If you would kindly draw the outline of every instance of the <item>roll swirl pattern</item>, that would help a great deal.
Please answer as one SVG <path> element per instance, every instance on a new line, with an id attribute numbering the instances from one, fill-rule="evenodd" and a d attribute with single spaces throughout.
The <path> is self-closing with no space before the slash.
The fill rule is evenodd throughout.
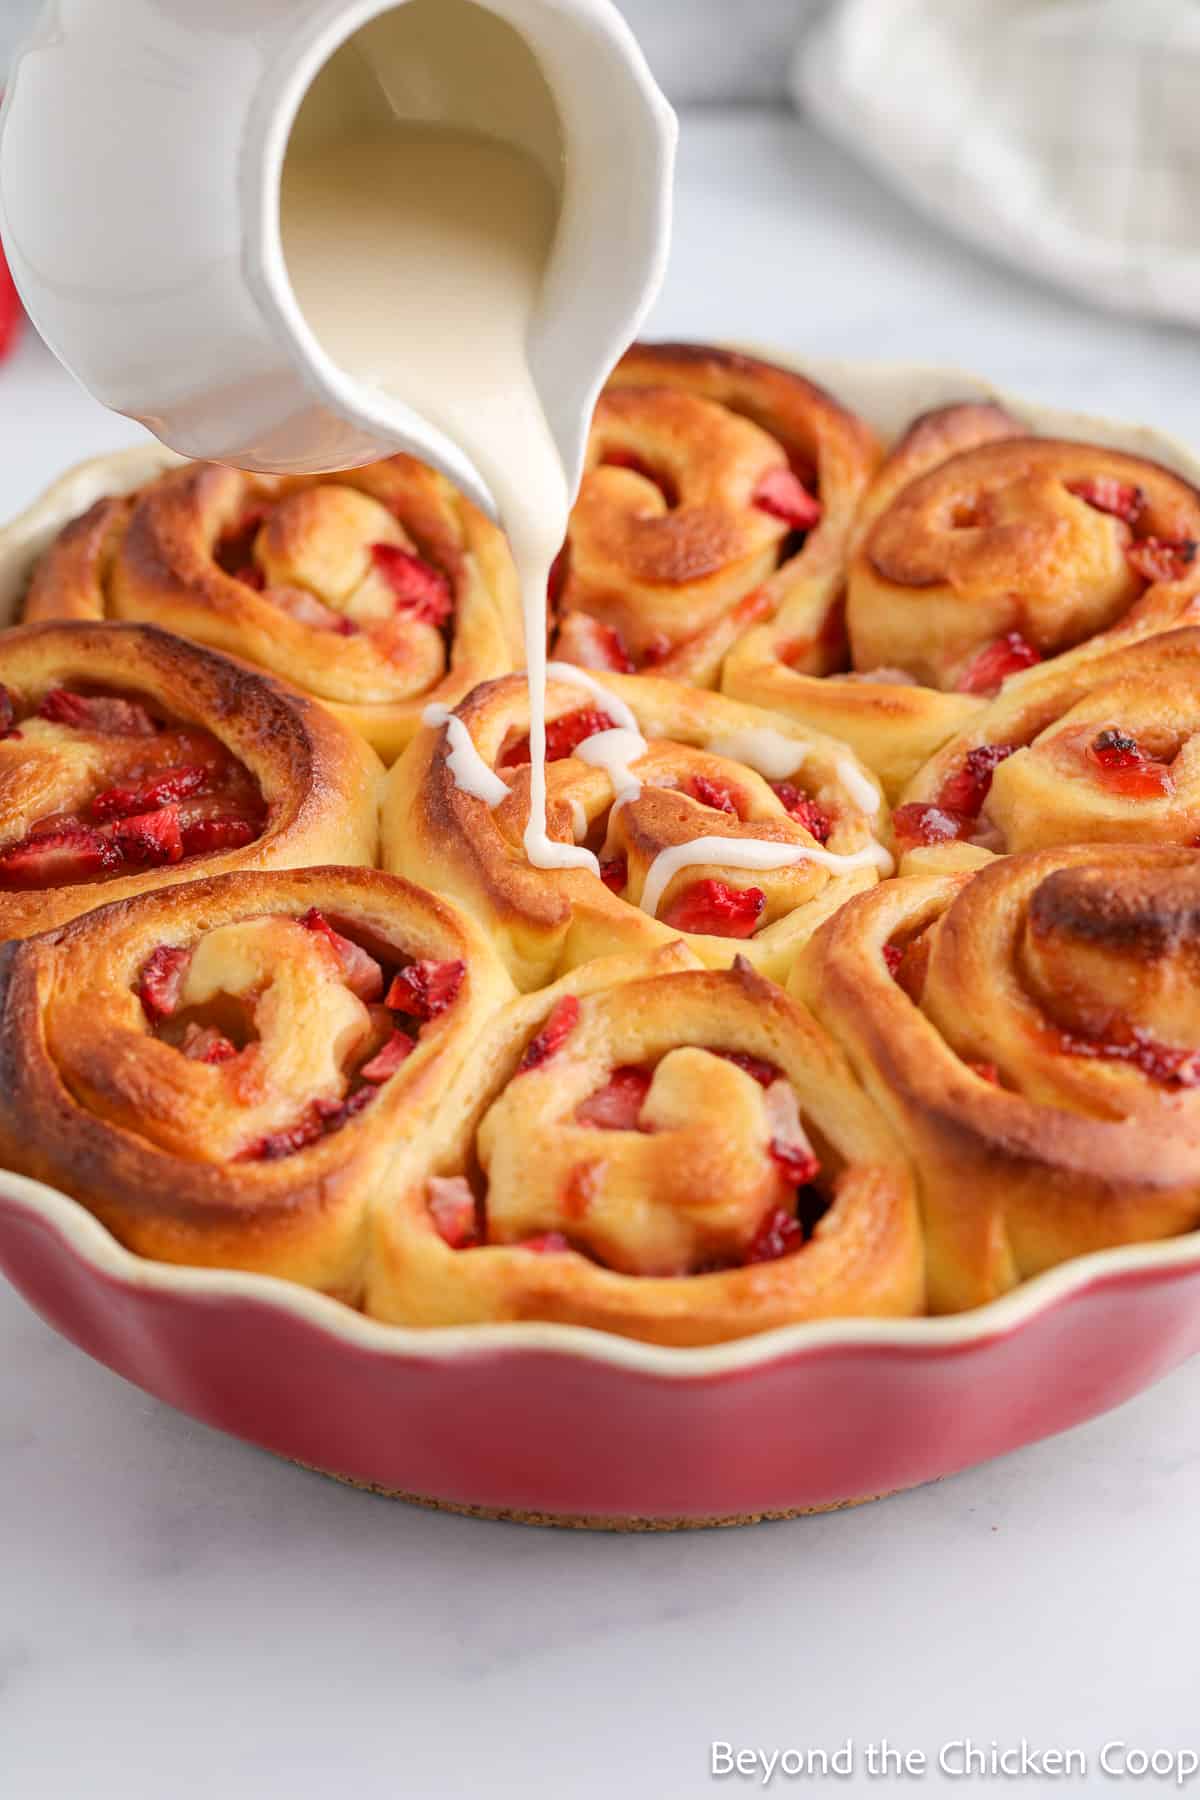
<path id="1" fill-rule="evenodd" d="M 26 620 L 114 618 L 154 623 L 257 664 L 323 701 L 391 761 L 411 737 L 428 702 L 454 705 L 476 682 L 520 666 L 522 637 L 515 570 L 504 536 L 442 476 L 411 458 L 398 456 L 363 468 L 320 478 L 254 476 L 214 465 L 190 464 L 171 470 L 132 495 L 103 498 L 63 530 L 34 569 L 25 609 Z"/>
<path id="2" fill-rule="evenodd" d="M 805 1319 L 913 1313 L 923 1304 L 922 1244 L 909 1171 L 830 1040 L 795 1002 L 742 961 L 729 971 L 702 970 L 678 943 L 646 956 L 601 960 L 505 1010 L 476 1049 L 428 1131 L 408 1144 L 375 1211 L 366 1308 L 375 1316 L 415 1326 L 534 1318 L 590 1326 L 665 1345 L 714 1343 Z"/>
<path id="3" fill-rule="evenodd" d="M 707 964 L 726 967 L 739 952 L 767 974 L 785 975 L 798 946 L 830 909 L 891 869 L 886 808 L 877 785 L 844 746 L 713 694 L 653 677 L 587 676 L 555 663 L 548 696 L 548 828 L 553 839 L 594 852 L 592 867 L 545 870 L 529 865 L 523 843 L 530 802 L 529 700 L 524 679 L 514 677 L 477 688 L 449 719 L 428 725 L 388 777 L 383 813 L 384 865 L 463 902 L 484 922 L 521 988 L 534 988 L 594 956 L 650 947 L 683 935 Z"/>
<path id="4" fill-rule="evenodd" d="M 374 863 L 378 846 L 377 807 L 383 768 L 367 744 L 310 699 L 245 666 L 148 625 L 74 623 L 20 626 L 0 635 L 0 940 L 50 928 L 102 902 L 209 874 L 240 868 L 292 867 L 333 858 L 348 863 Z"/>
<path id="5" fill-rule="evenodd" d="M 888 455 L 863 499 L 855 525 L 845 584 L 848 661 L 839 673 L 817 684 L 772 626 L 750 633 L 726 664 L 726 689 L 845 738 L 881 777 L 892 799 L 947 739 L 967 729 L 990 697 L 1037 665 L 1106 652 L 1117 644 L 1193 621 L 1200 584 L 1200 495 L 1181 477 L 1146 459 L 1099 445 L 1038 438 L 996 405 L 970 403 L 941 409 L 917 419 Z"/>
<path id="6" fill-rule="evenodd" d="M 1084 846 L 1014 855 L 983 868 L 891 882 L 852 901 L 816 935 L 797 962 L 792 985 L 843 1047 L 867 1090 L 899 1135 L 916 1170 L 925 1221 L 931 1308 L 951 1312 L 980 1304 L 1067 1259 L 1104 1248 L 1169 1237 L 1200 1226 L 1200 1013 L 1196 973 L 1200 956 L 1200 853 L 1182 847 Z"/>
<path id="7" fill-rule="evenodd" d="M 836 663 L 840 626 L 836 608 L 854 511 L 879 456 L 875 439 L 865 424 L 800 375 L 746 355 L 702 345 L 642 344 L 633 346 L 614 371 L 598 403 L 589 440 L 586 470 L 551 594 L 558 659 L 623 673 L 649 669 L 665 677 L 715 688 L 726 653 L 750 625 L 769 616 L 794 640 L 808 640 L 807 663 L 820 672 Z"/>
<path id="8" fill-rule="evenodd" d="M 0 1162 L 72 1193 L 129 1248 L 154 1260 L 276 1274 L 358 1304 L 364 1284 L 368 1210 L 398 1145 L 419 1129 L 488 1019 L 513 991 L 492 951 L 469 920 L 437 898 L 374 870 L 324 868 L 223 876 L 116 903 L 58 929 L 0 950 Z"/>

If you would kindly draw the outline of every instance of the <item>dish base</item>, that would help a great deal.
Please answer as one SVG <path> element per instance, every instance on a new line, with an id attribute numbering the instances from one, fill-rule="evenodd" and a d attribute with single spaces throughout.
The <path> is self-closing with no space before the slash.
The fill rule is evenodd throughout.
<path id="1" fill-rule="evenodd" d="M 448 1501 L 384 1487 L 330 1471 L 294 1458 L 283 1458 L 302 1470 L 376 1496 L 430 1510 L 486 1521 L 565 1530 L 622 1533 L 666 1533 L 679 1531 L 728 1529 L 827 1514 L 858 1507 L 893 1497 L 900 1489 L 811 1507 L 757 1512 L 716 1517 L 653 1517 L 558 1514 L 514 1509 L 494 1508 Z"/>

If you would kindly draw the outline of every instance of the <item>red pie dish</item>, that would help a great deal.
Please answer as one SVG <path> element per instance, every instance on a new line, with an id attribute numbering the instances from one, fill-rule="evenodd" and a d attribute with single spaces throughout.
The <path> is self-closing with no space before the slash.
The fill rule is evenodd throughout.
<path id="1" fill-rule="evenodd" d="M 223 875 L 200 885 L 233 910 L 251 903 L 319 974 L 326 936 L 305 919 L 317 910 L 364 1005 L 344 1097 L 279 1157 L 259 1153 L 274 1132 L 234 1147 L 288 1210 L 315 1166 L 345 1200 L 347 1229 L 301 1245 L 287 1281 L 248 1235 L 238 1256 L 171 1255 L 169 1184 L 145 1183 L 139 1218 L 100 1217 L 88 1184 L 108 1152 L 76 1118 L 30 1176 L 0 1172 L 0 1269 L 54 1328 L 152 1395 L 274 1453 L 362 1485 L 452 1508 L 566 1524 L 635 1528 L 734 1522 L 846 1505 L 944 1476 L 1074 1425 L 1132 1396 L 1200 1347 L 1200 1183 L 1193 1192 L 1194 1064 L 1166 1053 L 1193 926 L 1189 770 L 1150 714 L 1148 690 L 1186 694 L 1190 636 L 1145 651 L 1100 636 L 1117 719 L 1095 716 L 1070 664 L 1026 683 L 1016 664 L 968 691 L 956 671 L 915 671 L 929 775 L 875 761 L 869 731 L 857 751 L 898 801 L 967 817 L 965 829 L 891 847 L 928 861 L 907 881 L 868 887 L 799 937 L 786 992 L 741 954 L 701 959 L 680 944 L 631 945 L 622 970 L 571 957 L 515 1000 L 493 920 L 463 886 L 459 915 L 392 876 L 314 870 L 298 875 Z M 961 453 L 1009 469 L 1016 433 L 1097 444 L 1175 471 L 1151 506 L 1182 509 L 1200 464 L 1154 433 L 1039 412 L 958 374 L 845 367 L 810 371 L 869 432 L 912 456 L 911 420 L 934 407 L 1004 408 L 999 452 L 975 443 Z M 60 957 L 101 930 L 143 975 L 171 909 L 210 929 L 196 886 L 129 899 L 1 954 L 6 982 L 21 971 L 27 1036 Z M 67 522 L 104 496 L 141 489 L 170 459 L 150 449 L 80 468 L 0 538 L 0 614 L 14 616 L 34 561 Z M 1085 1124 L 1120 1105 L 1144 1134 L 1169 1117 L 1171 1182 L 1113 1206 L 1099 1133 L 1094 1167 L 1078 1166 Z M 156 1055 L 179 1034 L 219 1085 L 245 1046 L 198 1014 L 126 1020 Z M 1065 756 L 1079 763 L 1088 793 L 1053 814 L 1063 827 L 1028 845 L 1016 785 L 1051 779 Z M 1191 606 L 1176 569 L 1139 573 L 1135 605 L 1154 587 L 1154 629 L 1187 634 Z M 779 713 L 818 732 L 868 684 L 838 679 L 823 714 L 818 669 Z M 699 1207 L 706 1108 L 734 1148 L 721 1209 Z M 1128 533 L 1132 499 L 1103 489 L 1078 531 Z M 414 1118 L 384 1182 L 372 1160 L 373 1118 Z M 725 691 L 770 705 L 766 650 L 759 677 L 735 657 Z M 1088 872 L 1096 863 L 1150 950 L 1138 957 Z M 1116 850 L 1076 827 L 1089 798 L 1120 826 Z M 1046 990 L 1045 970 L 1061 954 L 1077 978 L 1065 1011 Z M 918 1221 L 911 1175 L 937 1164 L 936 1208 Z M 954 935 L 969 920 L 995 966 L 983 977 Z M 70 1017 L 54 1026 L 75 1055 L 91 1055 Z M 1033 1163 L 1052 1185 L 1056 1205 L 1039 1213 Z M 1033 1000 L 1052 1015 L 1048 1036 L 1025 1028 Z M 1086 739 L 1053 748 L 1082 705 Z M 380 965 L 369 999 L 354 942 Z M 874 488 L 879 518 L 897 513 L 896 466 L 891 494 Z M 1129 811 L 1142 802 L 1161 823 L 1143 837 Z M 941 1316 L 922 1316 L 928 1259 Z M 375 985 L 409 991 L 384 1018 Z M 577 587 L 575 614 L 598 617 L 593 593 Z M 818 457 L 800 484 L 821 504 Z M 1121 1002 L 1098 1008 L 1108 972 Z"/>

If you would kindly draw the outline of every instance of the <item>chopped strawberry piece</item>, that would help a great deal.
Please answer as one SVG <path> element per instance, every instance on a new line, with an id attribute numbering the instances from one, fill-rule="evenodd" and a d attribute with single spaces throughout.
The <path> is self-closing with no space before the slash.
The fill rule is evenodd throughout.
<path id="1" fill-rule="evenodd" d="M 780 1076 L 778 1066 L 768 1060 L 741 1051 L 713 1050 L 712 1054 L 732 1063 L 765 1088 L 769 1088 Z"/>
<path id="2" fill-rule="evenodd" d="M 182 827 L 182 847 L 185 856 L 214 853 L 221 850 L 241 848 L 250 843 L 260 834 L 262 826 L 242 817 L 218 816 L 194 821 Z"/>
<path id="3" fill-rule="evenodd" d="M 968 752 L 963 763 L 942 785 L 937 804 L 951 814 L 961 814 L 970 819 L 978 817 L 991 789 L 995 769 L 1018 749 L 1017 745 L 981 745 Z"/>
<path id="4" fill-rule="evenodd" d="M 1129 544 L 1126 552 L 1127 560 L 1135 572 L 1148 583 L 1168 583 L 1180 580 L 1188 573 L 1195 561 L 1199 547 L 1195 539 L 1170 540 L 1149 536 Z"/>
<path id="5" fill-rule="evenodd" d="M 1066 484 L 1068 491 L 1096 510 L 1114 516 L 1132 527 L 1144 509 L 1146 498 L 1144 491 L 1135 484 L 1122 482 L 1114 477 L 1100 476 Z"/>
<path id="6" fill-rule="evenodd" d="M 449 1008 L 458 997 L 466 972 L 466 964 L 461 960 L 424 960 L 410 964 L 396 975 L 388 991 L 386 1004 L 393 1010 L 422 1021 L 431 1020 Z"/>
<path id="7" fill-rule="evenodd" d="M 1127 1063 L 1138 1069 L 1149 1078 L 1171 1087 L 1193 1088 L 1200 1085 L 1200 1051 L 1162 1044 L 1139 1027 L 1113 1025 L 1111 1037 L 1105 1039 L 1077 1037 L 1067 1033 L 1060 1034 L 1061 1047 L 1066 1054 Z"/>
<path id="8" fill-rule="evenodd" d="M 16 717 L 15 707 L 9 690 L 0 683 L 0 739 L 7 737 L 13 733 Z"/>
<path id="9" fill-rule="evenodd" d="M 663 662 L 672 655 L 674 648 L 671 639 L 664 633 L 657 633 L 647 644 L 643 653 L 642 663 L 644 668 L 652 668 Z"/>
<path id="10" fill-rule="evenodd" d="M 622 853 L 615 857 L 601 861 L 600 868 L 600 877 L 604 885 L 616 894 L 622 892 L 627 884 L 628 876 L 628 866 L 627 857 Z"/>
<path id="11" fill-rule="evenodd" d="M 361 1113 L 375 1098 L 378 1091 L 375 1085 L 365 1085 L 340 1102 L 317 1101 L 315 1108 L 322 1122 L 325 1134 L 329 1135 L 338 1130 Z"/>
<path id="12" fill-rule="evenodd" d="M 895 979 L 904 957 L 904 951 L 902 947 L 888 942 L 883 948 L 883 959 L 889 974 Z"/>
<path id="13" fill-rule="evenodd" d="M 137 703 L 109 696 L 85 696 L 57 687 L 44 696 L 37 715 L 48 722 L 109 735 L 153 736 L 156 729 L 153 720 L 143 707 Z"/>
<path id="14" fill-rule="evenodd" d="M 783 781 L 770 784 L 789 816 L 807 830 L 818 843 L 823 844 L 827 842 L 832 829 L 832 820 L 818 805 L 791 782 Z"/>
<path id="15" fill-rule="evenodd" d="M 377 542 L 371 546 L 371 556 L 374 564 L 393 591 L 399 608 L 419 621 L 439 628 L 446 624 L 454 610 L 453 594 L 447 577 L 427 561 L 397 546 Z"/>
<path id="16" fill-rule="evenodd" d="M 0 890 L 29 890 L 89 880 L 119 867 L 121 857 L 116 847 L 87 826 L 76 823 L 68 823 L 56 829 L 36 829 L 23 840 L 0 853 Z"/>
<path id="17" fill-rule="evenodd" d="M 89 809 L 91 817 L 100 822 L 115 820 L 153 811 L 202 792 L 211 780 L 209 771 L 199 766 L 188 766 L 167 771 L 164 775 L 137 788 L 113 788 L 103 791 L 92 800 Z"/>
<path id="18" fill-rule="evenodd" d="M 565 620 L 558 641 L 556 652 L 558 659 L 570 662 L 580 667 L 629 674 L 635 672 L 635 664 L 619 631 L 584 613 L 572 611 Z"/>
<path id="19" fill-rule="evenodd" d="M 325 1121 L 314 1107 L 294 1125 L 278 1132 L 267 1135 L 239 1154 L 235 1160 L 242 1162 L 256 1161 L 271 1162 L 285 1159 L 312 1145 L 326 1135 Z"/>
<path id="20" fill-rule="evenodd" d="M 823 510 L 820 501 L 810 493 L 796 474 L 788 468 L 778 468 L 767 472 L 754 492 L 753 502 L 756 507 L 782 520 L 794 530 L 809 531 L 820 522 Z"/>
<path id="21" fill-rule="evenodd" d="M 723 784 L 711 779 L 699 772 L 688 781 L 687 792 L 703 805 L 740 818 L 740 813 L 731 791 Z"/>
<path id="22" fill-rule="evenodd" d="M 1174 792 L 1175 784 L 1170 768 L 1165 764 L 1145 756 L 1134 737 L 1114 728 L 1101 731 L 1088 749 L 1088 757 L 1099 772 L 1106 785 L 1131 798 L 1159 798 Z"/>
<path id="23" fill-rule="evenodd" d="M 801 1248 L 804 1242 L 804 1229 L 800 1222 L 783 1208 L 779 1207 L 771 1210 L 760 1224 L 745 1254 L 746 1265 L 774 1261 Z"/>
<path id="24" fill-rule="evenodd" d="M 652 1077 L 649 1071 L 638 1067 L 624 1067 L 616 1070 L 607 1083 L 582 1102 L 576 1110 L 575 1117 L 577 1123 L 598 1129 L 632 1131 L 638 1128 L 637 1121 L 651 1084 Z"/>
<path id="25" fill-rule="evenodd" d="M 546 736 L 546 761 L 553 762 L 565 759 L 587 738 L 614 728 L 614 720 L 597 709 L 585 708 L 548 722 Z M 499 765 L 500 769 L 511 769 L 530 762 L 530 739 L 526 735 L 504 753 Z"/>
<path id="26" fill-rule="evenodd" d="M 535 1069 L 557 1054 L 578 1024 L 581 1010 L 579 999 L 573 996 L 564 996 L 555 1003 L 542 1029 L 527 1045 L 518 1069 L 518 1074 Z"/>
<path id="27" fill-rule="evenodd" d="M 966 1065 L 976 1076 L 992 1085 L 999 1085 L 999 1072 L 998 1067 L 995 1063 L 986 1061 L 969 1061 Z"/>
<path id="28" fill-rule="evenodd" d="M 910 803 L 900 806 L 893 815 L 893 827 L 898 845 L 902 850 L 967 837 L 974 826 L 976 820 L 963 813 L 955 812 L 934 803 Z"/>
<path id="29" fill-rule="evenodd" d="M 184 1056 L 190 1059 L 214 1066 L 235 1059 L 239 1053 L 233 1043 L 213 1027 L 194 1023 L 189 1024 L 180 1047 Z"/>
<path id="30" fill-rule="evenodd" d="M 161 944 L 154 950 L 141 969 L 138 984 L 138 994 L 147 1017 L 153 1024 L 170 1017 L 178 1007 L 181 990 L 192 953 L 185 948 Z"/>
<path id="31" fill-rule="evenodd" d="M 158 810 L 117 821 L 114 830 L 114 840 L 122 856 L 128 862 L 142 867 L 162 866 L 180 861 L 184 853 L 178 806 L 170 805 Z"/>
<path id="32" fill-rule="evenodd" d="M 662 921 L 672 930 L 744 939 L 753 935 L 766 904 L 766 895 L 757 888 L 738 889 L 714 878 L 706 878 L 692 884 L 670 905 Z"/>
<path id="33" fill-rule="evenodd" d="M 1010 675 L 1037 664 L 1042 660 L 1040 652 L 1027 641 L 1019 632 L 1013 631 L 989 645 L 972 660 L 958 682 L 958 692 L 986 696 L 994 695 Z"/>
<path id="34" fill-rule="evenodd" d="M 416 1047 L 413 1039 L 400 1030 L 394 1030 L 380 1051 L 361 1068 L 361 1075 L 366 1081 L 378 1084 L 385 1082 L 403 1065 Z"/>
<path id="35" fill-rule="evenodd" d="M 335 954 L 344 981 L 354 994 L 367 1004 L 381 999 L 384 987 L 383 972 L 378 962 L 359 945 L 338 932 L 317 908 L 311 908 L 299 921 L 304 927 L 325 940 Z"/>
<path id="36" fill-rule="evenodd" d="M 557 1232 L 550 1232 L 518 1242 L 514 1247 L 539 1255 L 561 1254 L 570 1250 L 571 1246 L 564 1234 Z"/>
<path id="37" fill-rule="evenodd" d="M 459 1176 L 450 1178 L 434 1177 L 427 1182 L 426 1201 L 431 1220 L 437 1233 L 451 1249 L 458 1250 L 472 1247 L 480 1242 L 478 1211 L 474 1195 L 465 1177 Z"/>
<path id="38" fill-rule="evenodd" d="M 24 315 L 20 300 L 6 261 L 2 245 L 0 245 L 0 360 L 8 355 L 14 346 L 21 327 Z"/>
<path id="39" fill-rule="evenodd" d="M 807 1145 L 792 1144 L 776 1138 L 771 1140 L 769 1148 L 771 1157 L 782 1170 L 787 1180 L 799 1187 L 808 1185 L 820 1171 L 819 1161 Z"/>
<path id="40" fill-rule="evenodd" d="M 239 568 L 236 572 L 235 579 L 256 591 L 261 592 L 265 591 L 266 585 L 266 578 L 264 573 L 252 563 Z"/>

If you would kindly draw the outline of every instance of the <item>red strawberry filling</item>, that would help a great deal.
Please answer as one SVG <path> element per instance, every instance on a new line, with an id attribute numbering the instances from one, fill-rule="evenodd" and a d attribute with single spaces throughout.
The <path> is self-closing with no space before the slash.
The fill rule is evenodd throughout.
<path id="1" fill-rule="evenodd" d="M 363 1065 L 360 1072 L 364 1080 L 377 1084 L 385 1082 L 401 1068 L 415 1048 L 415 1041 L 397 1028 L 373 1058 Z"/>
<path id="2" fill-rule="evenodd" d="M 464 1176 L 446 1178 L 434 1177 L 427 1182 L 426 1203 L 434 1228 L 449 1248 L 456 1250 L 471 1248 L 480 1242 L 478 1210 L 473 1192 Z"/>
<path id="3" fill-rule="evenodd" d="M 282 1160 L 333 1134 L 365 1109 L 375 1096 L 377 1088 L 371 1084 L 359 1089 L 342 1102 L 315 1102 L 295 1125 L 265 1137 L 238 1155 L 237 1162 Z"/>
<path id="4" fill-rule="evenodd" d="M 412 963 L 397 973 L 387 993 L 386 1005 L 393 1010 L 423 1021 L 431 1020 L 451 1006 L 459 994 L 466 972 L 465 962 L 458 960 L 442 961 L 424 960 Z"/>
<path id="5" fill-rule="evenodd" d="M 594 708 L 585 708 L 548 722 L 546 732 L 546 762 L 555 762 L 569 757 L 581 743 L 590 737 L 614 728 L 614 721 L 606 714 Z M 505 751 L 498 766 L 504 771 L 530 763 L 530 739 L 526 735 Z"/>
<path id="6" fill-rule="evenodd" d="M 99 823 L 151 812 L 200 793 L 206 789 L 211 778 L 208 770 L 199 765 L 169 770 L 163 775 L 136 787 L 117 787 L 105 790 L 93 799 L 88 809 L 91 817 Z"/>
<path id="7" fill-rule="evenodd" d="M 137 703 L 113 696 L 99 695 L 85 696 L 66 689 L 55 688 L 45 695 L 38 709 L 38 717 L 53 723 L 98 734 L 142 737 L 155 735 L 156 726 L 146 709 Z"/>
<path id="8" fill-rule="evenodd" d="M 16 716 L 15 706 L 12 697 L 7 688 L 0 684 L 0 740 L 15 734 L 14 732 Z"/>
<path id="9" fill-rule="evenodd" d="M 987 1061 L 968 1061 L 966 1066 L 979 1078 L 993 1085 L 999 1085 L 999 1072 L 998 1067 L 995 1063 Z"/>
<path id="10" fill-rule="evenodd" d="M 212 1065 L 218 1065 L 236 1058 L 238 1052 L 234 1044 L 215 1028 L 191 1022 L 187 1027 L 180 1047 L 183 1055 L 189 1059 Z"/>
<path id="11" fill-rule="evenodd" d="M 1150 584 L 1175 582 L 1184 578 L 1194 564 L 1199 546 L 1195 540 L 1171 540 L 1149 536 L 1129 544 L 1126 553 L 1127 559 L 1134 572 Z"/>
<path id="12" fill-rule="evenodd" d="M 792 530 L 808 532 L 820 522 L 823 510 L 819 500 L 811 494 L 797 475 L 788 468 L 776 468 L 762 478 L 753 496 L 753 504 L 761 510 L 784 521 Z"/>
<path id="13" fill-rule="evenodd" d="M 1013 631 L 986 647 L 972 661 L 958 681 L 958 691 L 969 694 L 988 696 L 994 695 L 1009 676 L 1042 661 L 1040 652 L 1018 632 Z"/>
<path id="14" fill-rule="evenodd" d="M 778 1206 L 768 1213 L 759 1226 L 745 1254 L 745 1264 L 752 1265 L 776 1260 L 802 1247 L 805 1239 L 804 1226 L 784 1208 Z"/>
<path id="15" fill-rule="evenodd" d="M 741 814 L 731 790 L 723 784 L 708 777 L 702 773 L 698 773 L 688 781 L 687 792 L 703 805 L 739 818 Z"/>
<path id="16" fill-rule="evenodd" d="M 1106 785 L 1131 798 L 1156 798 L 1174 793 L 1174 779 L 1168 766 L 1145 756 L 1135 738 L 1116 728 L 1102 730 L 1089 747 L 1087 755 Z"/>
<path id="17" fill-rule="evenodd" d="M 820 1170 L 819 1161 L 807 1145 L 794 1144 L 778 1139 L 771 1139 L 770 1152 L 772 1158 L 780 1168 L 788 1181 L 799 1187 L 804 1186 L 813 1181 Z"/>
<path id="18" fill-rule="evenodd" d="M 1114 1025 L 1108 1038 L 1087 1038 L 1063 1032 L 1059 1034 L 1059 1044 L 1064 1053 L 1077 1056 L 1124 1063 L 1135 1067 L 1149 1078 L 1169 1087 L 1192 1088 L 1200 1085 L 1200 1051 L 1165 1045 L 1139 1027 Z"/>
<path id="19" fill-rule="evenodd" d="M 883 947 L 882 956 L 889 975 L 895 978 L 904 959 L 904 951 L 902 947 L 896 944 L 888 943 Z"/>
<path id="20" fill-rule="evenodd" d="M 182 827 L 183 854 L 188 857 L 244 847 L 260 835 L 262 826 L 244 817 L 219 816 L 197 820 Z"/>
<path id="21" fill-rule="evenodd" d="M 780 1076 L 778 1066 L 768 1060 L 745 1052 L 730 1050 L 712 1050 L 710 1053 L 732 1063 L 765 1088 L 769 1088 Z"/>
<path id="22" fill-rule="evenodd" d="M 939 792 L 938 806 L 952 815 L 960 814 L 969 819 L 977 819 L 990 791 L 996 768 L 1015 752 L 1017 745 L 981 745 L 969 751 L 961 767 L 946 779 Z"/>
<path id="23" fill-rule="evenodd" d="M 893 815 L 893 827 L 898 845 L 902 850 L 967 837 L 976 824 L 974 818 L 962 812 L 953 811 L 935 803 L 908 803 L 898 808 Z"/>
<path id="24" fill-rule="evenodd" d="M 575 1119 L 579 1124 L 604 1130 L 633 1131 L 638 1129 L 638 1120 L 653 1078 L 648 1071 L 637 1067 L 624 1067 L 616 1070 L 606 1084 L 584 1100 L 576 1110 Z"/>
<path id="25" fill-rule="evenodd" d="M 29 890 L 86 881 L 108 873 L 120 866 L 122 858 L 118 847 L 86 825 L 69 823 L 58 829 L 35 829 L 27 838 L 0 853 L 0 890 Z"/>
<path id="26" fill-rule="evenodd" d="M 580 667 L 629 674 L 635 672 L 635 665 L 620 631 L 584 613 L 575 612 L 568 615 L 559 637 L 556 654 L 560 660 L 569 661 Z"/>
<path id="27" fill-rule="evenodd" d="M 172 1016 L 178 1006 L 181 990 L 192 953 L 189 949 L 161 944 L 154 950 L 141 969 L 138 982 L 138 993 L 146 1016 L 154 1024 Z"/>
<path id="28" fill-rule="evenodd" d="M 1144 509 L 1146 498 L 1144 491 L 1134 484 L 1122 482 L 1113 477 L 1101 476 L 1066 484 L 1069 492 L 1083 500 L 1094 509 L 1117 518 L 1132 527 Z"/>
<path id="29" fill-rule="evenodd" d="M 399 609 L 421 622 L 440 627 L 447 623 L 455 609 L 449 581 L 443 573 L 425 560 L 399 547 L 384 543 L 371 545 L 371 554 L 374 565 L 387 582 L 395 596 Z"/>
<path id="30" fill-rule="evenodd" d="M 770 785 L 790 817 L 806 829 L 818 843 L 823 844 L 827 842 L 832 829 L 832 820 L 818 805 L 791 782 L 781 781 Z"/>
<path id="31" fill-rule="evenodd" d="M 522 1241 L 513 1246 L 537 1255 L 550 1255 L 561 1254 L 570 1250 L 571 1246 L 565 1235 L 559 1232 L 549 1232 Z"/>
<path id="32" fill-rule="evenodd" d="M 628 865 L 626 856 L 621 854 L 613 858 L 602 860 L 600 866 L 600 877 L 604 885 L 615 893 L 621 893 L 627 885 L 628 875 Z"/>
<path id="33" fill-rule="evenodd" d="M 184 851 L 178 806 L 171 805 L 154 812 L 119 820 L 113 828 L 115 842 L 122 858 L 127 864 L 139 867 L 162 866 L 179 862 L 183 857 Z"/>
<path id="34" fill-rule="evenodd" d="M 559 1052 L 578 1024 L 581 1010 L 579 999 L 573 996 L 564 996 L 555 1003 L 542 1029 L 528 1044 L 521 1060 L 517 1073 L 524 1073 L 539 1067 Z"/>
<path id="35" fill-rule="evenodd" d="M 356 996 L 368 1004 L 379 1000 L 383 994 L 384 984 L 383 972 L 378 962 L 358 944 L 338 932 L 317 908 L 311 908 L 299 921 L 305 928 L 324 939 L 335 955 L 344 981 Z"/>
<path id="36" fill-rule="evenodd" d="M 738 889 L 716 878 L 706 878 L 692 884 L 672 903 L 663 916 L 663 921 L 671 930 L 741 939 L 752 937 L 766 905 L 766 895 L 757 888 Z"/>

